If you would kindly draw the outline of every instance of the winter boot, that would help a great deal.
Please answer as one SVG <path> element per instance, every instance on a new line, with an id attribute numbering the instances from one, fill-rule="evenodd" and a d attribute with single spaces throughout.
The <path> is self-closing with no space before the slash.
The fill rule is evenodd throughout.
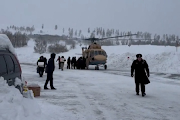
<path id="1" fill-rule="evenodd" d="M 57 89 L 53 87 L 50 89 L 55 90 Z"/>
<path id="2" fill-rule="evenodd" d="M 45 91 L 46 90 L 50 88 L 44 87 Z"/>
<path id="3" fill-rule="evenodd" d="M 146 94 L 147 93 L 142 93 L 142 97 L 144 97 Z"/>

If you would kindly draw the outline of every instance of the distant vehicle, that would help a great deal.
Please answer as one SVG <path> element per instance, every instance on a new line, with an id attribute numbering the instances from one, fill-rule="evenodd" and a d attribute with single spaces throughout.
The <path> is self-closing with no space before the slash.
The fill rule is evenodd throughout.
<path id="1" fill-rule="evenodd" d="M 16 56 L 13 52 L 12 49 L 15 49 L 12 46 L 12 45 L 8 37 L 4 34 L 0 34 L 0 76 L 4 77 L 5 81 L 6 79 L 9 86 L 10 86 L 14 85 L 17 89 L 19 89 L 22 94 L 23 92 L 23 84 L 15 86 L 15 80 L 16 78 L 20 78 L 18 79 L 22 80 L 21 78 L 22 70 L 21 72 L 21 67 Z"/>
<path id="2" fill-rule="evenodd" d="M 101 48 L 101 45 L 97 44 L 95 41 L 103 40 L 111 38 L 115 38 L 129 36 L 136 35 L 138 34 L 131 34 L 127 35 L 119 36 L 112 37 L 102 38 L 98 39 L 100 38 L 93 38 L 83 39 L 85 40 L 89 40 L 93 43 L 91 44 L 90 44 L 88 48 L 86 47 L 82 47 L 82 58 L 86 60 L 84 62 L 86 63 L 81 64 L 83 65 L 85 64 L 86 69 L 90 68 L 89 67 L 89 65 L 95 65 L 95 70 L 99 70 L 99 66 L 102 65 L 103 65 L 105 70 L 107 69 L 107 56 L 108 58 L 106 51 Z M 79 68 L 82 66 L 78 66 Z M 78 60 L 77 63 L 78 65 Z"/>

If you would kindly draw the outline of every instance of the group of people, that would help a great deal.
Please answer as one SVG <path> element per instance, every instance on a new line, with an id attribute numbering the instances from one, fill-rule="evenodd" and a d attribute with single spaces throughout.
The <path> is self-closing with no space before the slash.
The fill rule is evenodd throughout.
<path id="1" fill-rule="evenodd" d="M 63 72 L 64 65 L 64 62 L 67 60 L 63 57 L 65 56 L 60 56 L 62 57 L 59 56 L 57 60 L 55 61 L 59 63 L 59 70 L 60 68 Z"/>
<path id="2" fill-rule="evenodd" d="M 72 60 L 71 57 L 68 57 L 67 62 L 67 69 L 73 69 L 74 68 L 75 70 L 76 66 L 76 61 L 77 63 L 76 58 L 77 57 L 72 57 Z M 63 72 L 64 65 L 64 62 L 67 60 L 63 57 L 65 56 L 60 56 L 62 57 L 59 56 L 57 60 L 55 61 L 59 63 L 59 70 L 60 68 Z"/>
<path id="3" fill-rule="evenodd" d="M 131 66 L 131 77 L 134 77 L 135 79 L 135 87 L 136 95 L 139 95 L 139 86 L 141 86 L 141 91 L 143 98 L 146 95 L 145 90 L 145 85 L 150 83 L 149 79 L 147 78 L 150 76 L 148 64 L 146 61 L 147 60 L 142 59 L 142 54 L 138 54 L 136 55 L 137 59 L 135 60 L 134 60 Z M 44 68 L 46 68 L 47 77 L 46 81 L 44 85 L 44 89 L 50 89 L 47 86 L 47 85 L 50 80 L 50 85 L 51 89 L 56 89 L 53 85 L 53 73 L 55 69 L 55 64 L 54 62 L 56 54 L 52 52 L 51 57 L 48 61 L 48 63 L 47 64 L 47 59 L 44 57 L 42 55 L 38 61 L 40 62 L 44 62 Z M 76 63 L 76 57 L 74 57 L 73 56 L 72 61 L 70 57 L 69 57 L 67 61 L 67 69 L 69 69 L 73 67 L 74 67 L 75 70 Z M 59 56 L 57 60 L 55 61 L 59 61 L 59 69 L 62 69 L 63 71 L 64 63 L 67 60 L 63 57 L 65 56 Z M 135 70 L 135 74 L 134 76 L 134 72 Z M 71 67 L 70 66 L 71 64 Z"/>
<path id="4" fill-rule="evenodd" d="M 48 63 L 46 57 L 42 56 L 41 55 L 37 62 L 37 67 L 38 65 L 37 70 L 37 74 L 38 72 L 41 78 L 44 72 L 44 69 L 47 74 L 47 78 L 46 81 L 44 85 L 44 89 L 49 89 L 47 86 L 47 85 L 50 80 L 50 85 L 51 89 L 56 89 L 53 85 L 53 73 L 55 69 L 54 59 L 55 59 L 56 54 L 54 53 L 52 53 L 49 60 L 48 59 Z"/>
<path id="5" fill-rule="evenodd" d="M 53 73 L 55 69 L 55 61 L 56 54 L 54 53 L 52 53 L 49 60 L 48 61 L 47 63 L 47 59 L 45 57 L 41 56 L 40 57 L 37 62 L 37 71 L 40 75 L 41 78 L 44 72 L 44 69 L 47 74 L 47 78 L 46 81 L 44 85 L 44 89 L 50 89 L 47 86 L 47 85 L 50 80 L 50 85 L 51 89 L 56 89 L 53 84 Z M 69 57 L 67 61 L 67 69 L 74 68 L 75 70 L 76 64 L 76 57 L 73 57 L 71 61 L 71 58 Z M 60 68 L 63 72 L 64 64 L 66 60 L 64 57 L 65 56 L 58 56 L 58 60 L 57 58 L 56 62 L 60 63 L 59 64 L 59 70 Z M 39 63 L 43 63 L 43 65 L 41 64 Z"/>

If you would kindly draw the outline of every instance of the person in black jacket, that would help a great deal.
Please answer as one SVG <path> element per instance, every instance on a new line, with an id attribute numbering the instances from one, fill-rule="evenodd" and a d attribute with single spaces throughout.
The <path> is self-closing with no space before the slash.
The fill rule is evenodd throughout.
<path id="1" fill-rule="evenodd" d="M 60 58 L 60 56 L 57 57 L 59 58 L 55 61 L 57 62 L 58 60 L 59 67 L 59 69 L 61 69 Z"/>
<path id="2" fill-rule="evenodd" d="M 47 66 L 47 60 L 45 56 L 44 58 L 45 66 Z"/>
<path id="3" fill-rule="evenodd" d="M 74 70 L 76 66 L 76 57 L 73 57 L 71 61 L 71 70 L 74 66 Z"/>
<path id="4" fill-rule="evenodd" d="M 37 66 L 39 67 L 37 67 L 39 75 L 41 78 L 43 76 L 45 65 L 44 57 L 42 55 L 37 62 Z M 40 62 L 44 63 L 44 65 L 40 65 Z"/>
<path id="5" fill-rule="evenodd" d="M 142 96 L 145 96 L 146 95 L 145 90 L 145 84 L 151 83 L 150 82 L 148 78 L 150 76 L 149 74 L 149 70 L 147 62 L 143 59 L 142 58 L 142 54 L 138 54 L 136 55 L 137 59 L 135 60 L 134 60 L 131 66 L 131 77 L 132 77 L 134 76 L 133 74 L 135 69 L 135 76 L 136 91 L 136 95 L 139 95 L 139 84 L 141 84 L 141 88 Z"/>
<path id="6" fill-rule="evenodd" d="M 53 73 L 55 69 L 55 65 L 54 60 L 56 55 L 57 54 L 53 53 L 52 52 L 51 57 L 48 62 L 46 69 L 47 74 L 47 78 L 45 84 L 44 85 L 44 89 L 48 89 L 47 86 L 47 85 L 50 80 L 50 85 L 51 89 L 55 89 L 57 88 L 54 88 L 53 83 Z"/>
<path id="7" fill-rule="evenodd" d="M 67 62 L 67 69 L 70 69 L 71 59 L 72 58 L 68 57 Z"/>

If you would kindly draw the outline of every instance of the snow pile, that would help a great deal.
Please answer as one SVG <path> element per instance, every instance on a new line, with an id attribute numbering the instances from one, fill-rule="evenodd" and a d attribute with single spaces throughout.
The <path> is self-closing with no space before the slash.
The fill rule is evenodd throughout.
<path id="1" fill-rule="evenodd" d="M 3 77 L 0 77 L 0 120 L 74 120 L 75 116 L 73 114 L 69 114 L 69 112 L 57 106 L 51 104 L 44 101 L 38 101 L 35 97 L 34 99 L 24 98 L 20 93 L 18 89 L 17 89 L 13 86 L 8 86 L 7 82 L 5 81 Z M 18 84 L 20 81 L 17 80 Z"/>
<path id="2" fill-rule="evenodd" d="M 124 50 L 119 48 L 119 52 L 109 53 L 108 60 L 108 64 L 109 68 L 114 69 L 119 69 L 130 70 L 132 62 L 136 59 L 136 54 L 141 53 L 143 57 L 142 58 L 146 60 L 149 66 L 149 68 L 151 72 L 170 73 L 174 73 L 179 74 L 180 72 L 180 52 L 176 52 L 175 49 L 175 47 L 154 46 L 144 46 L 136 47 L 138 46 L 132 46 L 134 47 Z M 147 48 L 145 49 L 144 47 L 145 47 Z M 125 49 L 125 46 L 124 47 Z"/>
<path id="3" fill-rule="evenodd" d="M 7 49 L 15 55 L 16 55 L 15 49 L 14 48 L 12 44 L 7 35 L 3 34 L 0 34 L 0 48 Z"/>
<path id="4" fill-rule="evenodd" d="M 40 107 L 35 100 L 31 99 L 29 99 L 23 98 L 23 97 L 20 93 L 18 89 L 17 89 L 13 86 L 9 86 L 7 85 L 5 80 L 1 77 L 0 80 L 0 115 L 1 113 L 0 119 L 3 120 L 22 120 L 24 119 L 29 120 L 33 120 L 31 119 L 37 120 L 37 118 L 43 118 L 39 115 L 41 115 L 41 111 Z"/>

